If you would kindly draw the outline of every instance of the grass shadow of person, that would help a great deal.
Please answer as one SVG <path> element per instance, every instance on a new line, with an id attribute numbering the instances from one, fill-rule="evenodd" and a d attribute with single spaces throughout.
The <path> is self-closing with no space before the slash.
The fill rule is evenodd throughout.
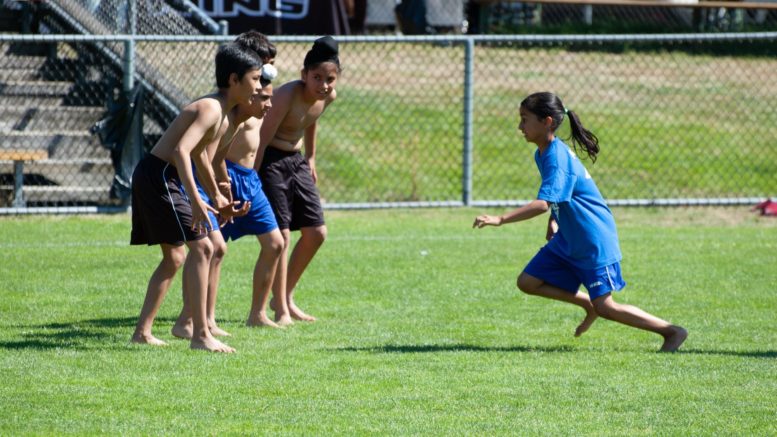
<path id="1" fill-rule="evenodd" d="M 740 351 L 725 350 L 681 349 L 675 353 L 682 354 L 691 354 L 712 355 L 735 356 L 741 357 L 760 358 L 773 359 L 777 358 L 777 351 L 773 350 Z"/>
<path id="2" fill-rule="evenodd" d="M 13 350 L 47 350 L 60 349 L 83 350 L 110 349 L 124 349 L 127 342 L 117 342 L 113 339 L 119 337 L 128 337 L 127 329 L 134 327 L 137 322 L 137 316 L 130 317 L 88 319 L 79 321 L 50 323 L 35 325 L 20 325 L 14 326 L 20 329 L 18 339 L 7 341 L 0 341 L 0 349 Z M 156 320 L 173 323 L 175 318 L 160 318 Z"/>
<path id="3" fill-rule="evenodd" d="M 337 348 L 338 351 L 353 352 L 392 353 L 426 353 L 449 352 L 541 352 L 545 353 L 564 352 L 571 352 L 576 349 L 568 346 L 552 346 L 548 347 L 540 346 L 525 346 L 521 345 L 511 346 L 483 346 L 468 344 L 423 345 L 401 345 L 391 344 L 389 345 L 366 347 L 349 347 Z"/>

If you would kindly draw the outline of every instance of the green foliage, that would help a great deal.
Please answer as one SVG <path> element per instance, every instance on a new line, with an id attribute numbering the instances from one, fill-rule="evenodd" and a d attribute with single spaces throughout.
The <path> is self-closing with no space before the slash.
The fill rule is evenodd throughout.
<path id="1" fill-rule="evenodd" d="M 168 334 L 181 305 L 179 273 L 162 307 L 153 331 L 170 345 L 160 348 L 129 345 L 148 279 L 160 257 L 157 247 L 128 247 L 130 225 L 128 216 L 3 218 L 0 222 L 0 244 L 5 255 L 0 268 L 0 368 L 4 377 L 0 392 L 0 435 L 124 434 L 259 435 L 493 435 L 518 434 L 567 435 L 774 435 L 777 391 L 777 327 L 774 323 L 777 223 L 741 209 L 615 210 L 624 255 L 623 268 L 628 287 L 615 298 L 687 327 L 691 336 L 678 354 L 659 354 L 660 337 L 600 319 L 581 339 L 571 335 L 583 312 L 571 306 L 521 294 L 514 286 L 516 274 L 543 243 L 544 219 L 497 228 L 471 230 L 474 209 L 328 212 L 330 236 L 298 286 L 298 303 L 320 320 L 279 330 L 245 328 L 258 243 L 251 237 L 231 243 L 222 274 L 217 316 L 221 326 L 233 334 L 226 342 L 239 351 L 229 357 L 188 350 L 188 343 Z"/>

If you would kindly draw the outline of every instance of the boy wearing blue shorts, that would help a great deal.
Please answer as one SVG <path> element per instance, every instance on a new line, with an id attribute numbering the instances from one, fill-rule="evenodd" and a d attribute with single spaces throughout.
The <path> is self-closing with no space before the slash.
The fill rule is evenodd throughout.
<path id="1" fill-rule="evenodd" d="M 498 226 L 508 223 L 529 219 L 551 210 L 546 237 L 548 242 L 526 266 L 517 281 L 518 288 L 526 293 L 568 302 L 582 307 L 587 315 L 575 331 L 575 336 L 581 336 L 599 316 L 660 335 L 665 339 L 660 351 L 673 352 L 681 346 L 688 334 L 685 329 L 654 316 L 634 306 L 615 303 L 611 294 L 625 287 L 620 268 L 621 255 L 614 218 L 593 180 L 572 149 L 555 135 L 555 131 L 568 115 L 573 145 L 583 150 L 591 160 L 595 161 L 599 151 L 598 138 L 583 127 L 576 113 L 565 108 L 559 98 L 550 92 L 531 94 L 521 102 L 519 128 L 528 142 L 536 144 L 535 161 L 543 180 L 536 199 L 521 207 L 502 216 L 481 215 L 476 217 L 473 227 Z M 581 284 L 587 288 L 588 294 L 578 291 Z"/>
<path id="2" fill-rule="evenodd" d="M 227 224 L 238 218 L 250 213 L 252 217 L 241 222 L 245 224 L 251 221 L 264 222 L 265 218 L 255 212 L 263 205 L 250 195 L 234 200 L 232 186 L 234 178 L 229 169 L 234 163 L 227 161 L 227 155 L 235 143 L 243 144 L 248 140 L 243 131 L 247 129 L 252 131 L 255 124 L 261 125 L 260 121 L 251 117 L 261 118 L 268 107 L 272 92 L 271 82 L 278 73 L 272 64 L 277 52 L 275 47 L 262 33 L 252 30 L 238 35 L 234 43 L 244 49 L 255 53 L 262 61 L 260 84 L 262 88 L 259 93 L 252 98 L 251 102 L 237 105 L 229 114 L 229 126 L 218 148 L 213 148 L 208 150 L 220 192 L 231 201 L 240 205 L 240 213 L 233 216 Z M 219 327 L 216 320 L 216 301 L 218 295 L 222 262 L 226 254 L 228 237 L 224 229 L 225 224 L 221 221 L 208 235 L 214 248 L 209 268 L 207 304 L 207 317 L 209 329 L 214 336 L 229 336 L 230 334 Z M 192 328 L 191 314 L 186 301 L 172 330 L 174 337 L 188 338 Z M 268 233 L 271 229 L 260 227 L 251 229 L 256 235 Z M 202 196 L 207 202 L 207 196 L 201 191 Z M 229 156 L 240 156 L 236 152 Z M 251 140 L 258 143 L 258 137 Z M 263 262 L 261 266 L 267 266 L 267 262 Z M 268 248 L 265 253 L 271 253 Z M 243 188 L 242 193 L 248 192 Z M 259 193 L 263 195 L 259 186 Z"/>
<path id="3" fill-rule="evenodd" d="M 238 129 L 227 152 L 225 161 L 231 189 L 231 200 L 250 205 L 248 213 L 223 225 L 222 230 L 225 241 L 236 240 L 246 235 L 255 235 L 260 243 L 261 249 L 253 273 L 252 302 L 250 311 L 246 322 L 248 326 L 259 326 L 276 327 L 290 325 L 292 321 L 287 310 L 284 315 L 276 309 L 276 321 L 271 320 L 267 315 L 267 304 L 283 247 L 283 238 L 257 172 L 253 169 L 260 142 L 259 137 L 263 118 L 272 105 L 271 100 L 273 93 L 271 81 L 276 74 L 272 65 L 267 64 L 262 67 L 267 72 L 260 95 L 249 105 L 238 105 L 235 111 L 233 120 Z"/>

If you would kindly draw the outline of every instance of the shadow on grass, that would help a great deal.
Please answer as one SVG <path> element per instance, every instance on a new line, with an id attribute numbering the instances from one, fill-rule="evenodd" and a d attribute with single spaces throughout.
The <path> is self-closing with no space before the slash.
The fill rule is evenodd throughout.
<path id="1" fill-rule="evenodd" d="M 482 346 L 467 344 L 451 344 L 449 345 L 388 345 L 368 347 L 351 347 L 337 348 L 338 351 L 353 352 L 392 353 L 425 353 L 448 352 L 523 352 L 556 353 L 583 351 L 569 346 L 553 346 L 549 347 L 537 346 Z M 734 351 L 714 350 L 682 349 L 676 354 L 692 354 L 715 355 L 773 359 L 777 358 L 777 351 L 773 350 L 759 351 Z"/>
<path id="2" fill-rule="evenodd" d="M 682 354 L 691 354 L 714 355 L 733 356 L 759 358 L 769 358 L 773 359 L 777 358 L 777 351 L 773 350 L 755 351 L 736 351 L 714 350 L 686 349 L 680 349 L 675 353 Z"/>
<path id="3" fill-rule="evenodd" d="M 425 353 L 448 352 L 541 352 L 546 353 L 569 352 L 575 351 L 573 347 L 565 346 L 544 347 L 540 346 L 482 346 L 467 344 L 451 344 L 447 345 L 389 345 L 369 347 L 352 347 L 338 348 L 337 351 L 356 352 L 389 353 Z"/>
<path id="4" fill-rule="evenodd" d="M 126 332 L 127 344 L 137 321 L 137 316 L 132 317 L 93 319 L 79 321 L 17 326 L 21 329 L 20 339 L 13 341 L 0 341 L 0 349 L 14 350 L 33 349 L 39 350 L 54 349 L 87 350 L 92 349 L 111 349 L 117 346 L 114 340 L 115 334 L 112 330 L 118 328 Z M 156 318 L 156 322 L 174 322 L 175 318 Z M 120 345 L 123 349 L 125 344 Z"/>

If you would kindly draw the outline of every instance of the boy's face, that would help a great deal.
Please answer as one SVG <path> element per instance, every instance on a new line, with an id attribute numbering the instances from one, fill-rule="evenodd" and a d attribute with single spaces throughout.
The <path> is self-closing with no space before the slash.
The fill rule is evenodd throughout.
<path id="1" fill-rule="evenodd" d="M 259 94 L 262 88 L 260 83 L 261 75 L 261 69 L 258 68 L 247 71 L 242 78 L 238 79 L 236 74 L 232 74 L 230 78 L 232 85 L 237 87 L 238 92 L 236 94 L 240 97 L 241 103 L 250 104 L 253 97 Z"/>
<path id="2" fill-rule="evenodd" d="M 307 94 L 314 97 L 318 100 L 322 100 L 329 96 L 335 88 L 338 76 L 338 69 L 337 65 L 331 62 L 325 62 L 312 69 L 307 70 L 303 69 L 301 73 L 301 79 L 305 84 L 305 89 Z"/>
<path id="3" fill-rule="evenodd" d="M 273 94 L 273 88 L 272 84 L 269 84 L 261 89 L 258 94 L 251 99 L 250 110 L 251 117 L 252 116 L 259 119 L 263 118 L 272 106 L 271 101 Z"/>

